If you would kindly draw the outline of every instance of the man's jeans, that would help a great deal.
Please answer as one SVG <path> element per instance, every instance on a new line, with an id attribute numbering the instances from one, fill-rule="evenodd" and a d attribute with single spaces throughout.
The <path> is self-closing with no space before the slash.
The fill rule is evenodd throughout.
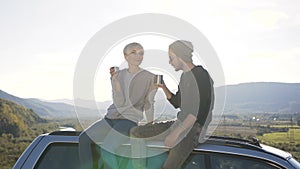
<path id="1" fill-rule="evenodd" d="M 143 126 L 138 126 L 131 129 L 130 133 L 133 138 L 131 138 L 132 150 L 132 155 L 137 159 L 133 161 L 133 166 L 136 168 L 147 168 L 145 157 L 155 155 L 153 154 L 148 154 L 146 143 L 149 140 L 157 140 L 164 141 L 165 137 L 175 128 L 182 124 L 180 120 L 171 121 L 151 124 Z M 199 135 L 200 135 L 202 128 L 199 123 L 195 123 L 190 129 L 186 129 L 180 136 L 176 141 L 178 143 L 174 147 L 170 149 L 168 157 L 164 164 L 163 168 L 170 169 L 174 169 L 178 168 L 180 169 L 183 164 L 193 150 L 198 144 Z"/>

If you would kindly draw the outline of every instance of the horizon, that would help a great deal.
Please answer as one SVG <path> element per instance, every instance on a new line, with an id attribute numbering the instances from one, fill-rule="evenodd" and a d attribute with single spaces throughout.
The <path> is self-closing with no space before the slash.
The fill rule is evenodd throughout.
<path id="1" fill-rule="evenodd" d="M 300 62 L 300 13 L 298 9 L 300 1 L 295 1 L 287 3 L 283 1 L 237 0 L 231 0 L 224 2 L 214 0 L 207 2 L 200 2 L 193 0 L 188 2 L 166 0 L 162 2 L 158 0 L 147 2 L 141 2 L 136 0 L 112 2 L 100 2 L 93 0 L 84 3 L 79 1 L 30 1 L 22 2 L 6 1 L 0 2 L 0 18 L 1 24 L 0 37 L 0 55 L 2 62 L 0 62 L 0 90 L 25 98 L 39 98 L 47 100 L 62 99 L 66 98 L 73 99 L 73 82 L 75 68 L 79 57 L 85 46 L 97 32 L 109 24 L 124 17 L 143 13 L 159 13 L 177 17 L 188 22 L 201 31 L 211 44 L 216 52 L 222 65 L 225 78 L 225 85 L 234 85 L 244 83 L 267 82 L 294 83 L 300 83 L 300 70 L 298 66 Z M 106 100 L 111 97 L 109 82 L 109 75 L 108 71 L 95 78 L 95 93 L 102 96 L 97 95 L 96 100 Z M 166 52 L 170 38 L 158 36 L 150 40 L 141 38 L 142 45 L 148 50 L 157 49 Z M 122 56 L 122 45 L 116 45 L 110 53 L 112 55 Z M 109 65 L 115 65 L 116 62 L 109 61 L 107 67 L 101 67 L 105 72 Z M 171 90 L 176 90 L 176 85 L 172 81 Z M 171 66 L 166 62 L 166 68 Z M 126 40 L 133 40 L 133 37 Z M 200 60 L 196 62 L 202 64 Z M 122 62 L 122 59 L 117 62 Z"/>
<path id="2" fill-rule="evenodd" d="M 59 102 L 68 101 L 72 101 L 74 100 L 73 96 L 72 98 L 57 98 L 49 100 L 44 98 L 32 97 L 23 97 L 19 95 L 12 92 L 6 91 L 0 88 L 0 92 L 3 92 L 10 95 L 23 99 L 36 99 L 47 102 Z M 265 82 L 261 81 L 263 82 L 248 82 L 233 84 L 228 84 L 224 85 L 227 87 L 231 86 L 235 86 L 249 84 L 261 83 L 278 84 L 296 84 L 300 85 L 300 83 L 296 83 L 282 82 Z M 113 99 L 110 99 L 106 100 L 95 100 L 97 102 L 111 102 L 112 100 Z M 93 101 L 94 100 L 85 99 L 84 98 L 79 100 L 89 101 Z M 219 86 L 215 88 L 222 87 L 224 86 Z"/>

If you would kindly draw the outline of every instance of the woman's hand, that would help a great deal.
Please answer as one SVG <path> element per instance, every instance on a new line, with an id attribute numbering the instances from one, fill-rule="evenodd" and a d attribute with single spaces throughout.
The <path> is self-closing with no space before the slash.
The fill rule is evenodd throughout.
<path id="1" fill-rule="evenodd" d="M 112 77 L 117 74 L 118 74 L 118 71 L 115 71 L 115 67 L 110 67 L 109 72 L 110 70 L 111 77 Z"/>
<path id="2" fill-rule="evenodd" d="M 121 86 L 118 78 L 119 74 L 119 72 L 117 71 L 115 71 L 115 67 L 111 67 L 109 71 L 110 71 L 111 76 L 111 80 L 112 80 L 114 85 L 114 89 L 118 92 L 122 91 L 121 90 Z"/>

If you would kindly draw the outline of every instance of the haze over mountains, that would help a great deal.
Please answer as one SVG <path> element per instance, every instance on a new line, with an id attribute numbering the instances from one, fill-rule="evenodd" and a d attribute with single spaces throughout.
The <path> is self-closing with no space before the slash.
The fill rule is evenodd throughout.
<path id="1" fill-rule="evenodd" d="M 226 86 L 226 94 L 225 113 L 230 113 L 247 112 L 251 113 L 264 112 L 300 112 L 300 83 L 280 83 L 261 82 L 257 83 L 245 83 L 236 85 L 232 85 Z M 76 114 L 73 104 L 72 106 L 73 101 L 69 100 L 44 101 L 37 99 L 26 99 L 11 95 L 1 90 L 0 91 L 0 98 L 14 102 L 27 108 L 31 109 L 41 117 L 44 118 L 76 118 Z M 101 102 L 97 103 L 99 110 L 91 109 L 90 104 L 95 104 L 95 103 L 88 101 L 81 100 L 84 104 L 77 108 L 78 109 L 88 115 L 94 114 L 96 118 L 96 116 L 102 116 L 106 113 L 106 109 L 112 101 L 105 102 Z M 171 107 L 167 105 L 166 110 L 172 112 Z M 159 103 L 158 106 L 162 106 Z"/>
<path id="2" fill-rule="evenodd" d="M 76 118 L 77 116 L 74 106 L 70 103 L 74 102 L 70 100 L 68 104 L 67 103 L 59 102 L 47 101 L 43 101 L 39 99 L 26 99 L 11 95 L 1 90 L 0 91 L 0 98 L 10 101 L 14 102 L 27 108 L 27 109 L 31 109 L 41 117 L 44 118 L 48 119 L 59 118 Z M 79 112 L 84 112 L 87 114 L 94 114 L 99 111 L 88 108 L 88 106 L 83 106 L 85 107 L 78 107 Z M 100 107 L 100 111 L 102 111 L 102 107 Z M 105 108 L 104 106 L 103 111 L 105 111 L 106 107 Z"/>
<path id="3" fill-rule="evenodd" d="M 227 86 L 227 91 L 225 108 L 225 112 L 247 112 L 251 113 L 260 112 L 289 112 L 293 113 L 296 112 L 300 112 L 300 83 L 288 83 L 260 82 L 258 83 L 246 83 L 235 85 L 231 85 Z"/>

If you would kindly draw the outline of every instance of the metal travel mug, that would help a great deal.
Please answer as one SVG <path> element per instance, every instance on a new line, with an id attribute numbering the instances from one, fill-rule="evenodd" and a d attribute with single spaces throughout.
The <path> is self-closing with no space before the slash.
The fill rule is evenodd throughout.
<path id="1" fill-rule="evenodd" d="M 155 79 L 154 80 L 155 84 L 162 84 L 163 82 L 163 75 L 155 75 Z"/>
<path id="2" fill-rule="evenodd" d="M 113 67 L 112 67 L 115 73 L 119 71 L 119 67 L 115 66 Z"/>

